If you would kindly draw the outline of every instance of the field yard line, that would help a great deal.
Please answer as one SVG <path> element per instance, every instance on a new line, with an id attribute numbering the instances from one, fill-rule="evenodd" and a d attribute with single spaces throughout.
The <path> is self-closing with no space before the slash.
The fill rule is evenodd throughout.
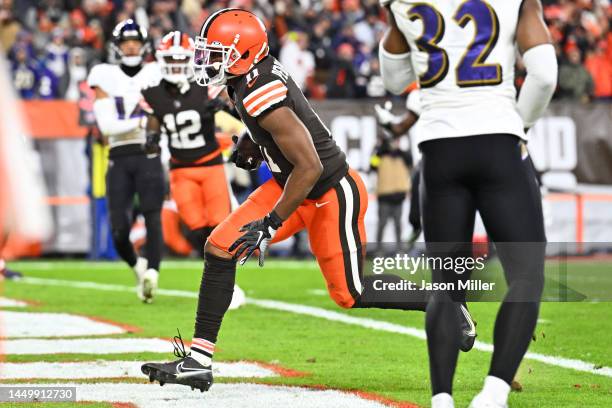
<path id="1" fill-rule="evenodd" d="M 51 362 L 3 363 L 0 379 L 4 380 L 13 379 L 78 379 L 121 378 L 142 378 L 141 363 L 137 361 L 86 361 L 84 362 Z M 270 369 L 261 366 L 255 363 L 238 361 L 230 363 L 215 363 L 214 372 L 215 377 L 234 378 L 256 378 L 279 377 L 277 373 Z"/>
<path id="2" fill-rule="evenodd" d="M 350 316 L 346 314 L 315 307 L 272 300 L 248 298 L 246 303 L 260 307 L 315 317 L 376 330 L 406 335 L 421 339 L 427 339 L 424 330 L 368 318 Z M 594 364 L 579 360 L 528 352 L 524 358 L 555 366 L 608 377 L 612 377 L 612 367 L 595 368 Z M 129 286 L 79 281 L 61 280 L 41 278 L 26 277 L 17 282 L 18 283 L 53 286 L 59 286 L 110 291 L 133 292 L 134 288 Z M 159 289 L 158 295 L 179 297 L 198 298 L 197 293 L 188 291 Z M 474 349 L 486 352 L 493 352 L 493 345 L 476 340 Z"/>

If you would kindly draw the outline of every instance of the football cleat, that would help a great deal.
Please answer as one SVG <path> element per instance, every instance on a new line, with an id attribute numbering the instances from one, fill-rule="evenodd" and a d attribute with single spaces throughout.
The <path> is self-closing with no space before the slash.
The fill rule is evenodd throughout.
<path id="1" fill-rule="evenodd" d="M 158 282 L 159 272 L 154 269 L 148 269 L 143 275 L 141 284 L 142 288 L 142 300 L 146 303 L 151 303 L 158 287 Z"/>
<path id="2" fill-rule="evenodd" d="M 147 259 L 142 257 L 138 257 L 136 263 L 133 268 L 136 280 L 136 290 L 138 298 L 144 301 L 145 299 L 143 292 L 143 279 L 145 274 L 147 270 L 148 263 Z"/>
<path id="3" fill-rule="evenodd" d="M 431 407 L 434 408 L 453 408 L 455 407 L 453 398 L 450 394 L 446 393 L 440 393 L 433 396 L 432 399 Z"/>
<path id="4" fill-rule="evenodd" d="M 199 389 L 201 392 L 208 391 L 213 383 L 213 375 L 211 366 L 203 366 L 193 358 L 186 352 L 185 347 L 180 335 L 173 337 L 174 355 L 180 358 L 172 362 L 164 363 L 147 363 L 142 365 L 141 370 L 148 377 L 150 382 L 158 381 L 161 387 L 166 383 L 179 384 L 191 387 L 192 390 Z"/>
<path id="5" fill-rule="evenodd" d="M 246 300 L 246 296 L 244 292 L 238 285 L 234 285 L 234 290 L 229 308 L 227 309 L 231 310 L 235 310 L 241 307 L 247 303 Z"/>
<path id="6" fill-rule="evenodd" d="M 508 408 L 508 404 L 501 404 L 488 397 L 483 393 L 481 392 L 472 400 L 468 408 Z"/>
<path id="7" fill-rule="evenodd" d="M 460 347 L 461 351 L 467 352 L 471 350 L 474 344 L 477 335 L 476 332 L 476 323 L 471 316 L 466 306 L 460 303 L 461 319 L 461 332 Z"/>
<path id="8" fill-rule="evenodd" d="M 20 272 L 14 271 L 7 268 L 4 268 L 2 271 L 0 281 L 3 277 L 3 279 L 12 280 L 19 280 L 23 278 L 23 274 Z"/>

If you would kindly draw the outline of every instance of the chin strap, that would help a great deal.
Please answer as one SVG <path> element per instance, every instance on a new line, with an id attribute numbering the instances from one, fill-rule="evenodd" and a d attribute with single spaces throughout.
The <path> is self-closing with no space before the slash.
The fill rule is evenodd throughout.
<path id="1" fill-rule="evenodd" d="M 190 83 L 189 80 L 185 80 L 187 81 L 183 81 L 176 84 L 181 94 L 184 94 L 189 91 L 190 87 Z"/>

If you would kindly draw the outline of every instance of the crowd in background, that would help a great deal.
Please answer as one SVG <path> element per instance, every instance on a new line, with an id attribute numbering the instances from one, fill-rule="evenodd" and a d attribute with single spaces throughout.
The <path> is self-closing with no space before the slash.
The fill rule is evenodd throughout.
<path id="1" fill-rule="evenodd" d="M 347 98 L 380 97 L 386 95 L 380 78 L 377 46 L 386 26 L 384 13 L 376 0 L 147 0 L 0 0 L 0 45 L 10 60 L 14 86 L 23 99 L 78 99 L 80 84 L 93 64 L 109 59 L 107 44 L 116 23 L 130 16 L 147 29 L 154 47 L 165 32 L 177 29 L 195 35 L 206 17 L 221 7 L 237 7 L 250 9 L 263 18 L 268 27 L 272 54 L 279 58 L 310 98 Z M 610 31 L 612 8 L 609 0 L 542 0 L 546 20 L 556 46 L 559 60 L 559 84 L 556 96 L 584 102 L 596 99 L 612 99 L 612 35 Z M 519 62 L 517 83 L 520 87 L 523 73 Z"/>

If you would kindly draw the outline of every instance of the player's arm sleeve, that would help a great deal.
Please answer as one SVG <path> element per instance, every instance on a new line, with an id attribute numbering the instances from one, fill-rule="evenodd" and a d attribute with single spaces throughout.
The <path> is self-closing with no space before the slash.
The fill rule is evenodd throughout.
<path id="1" fill-rule="evenodd" d="M 557 82 L 557 61 L 554 46 L 551 44 L 543 44 L 528 49 L 523 55 L 523 60 L 527 73 L 526 77 L 518 98 L 517 108 L 524 122 L 524 128 L 530 128 L 544 112 L 550 101 L 555 90 Z"/>
<path id="2" fill-rule="evenodd" d="M 116 99 L 108 97 L 95 100 L 93 106 L 93 110 L 96 120 L 98 126 L 103 135 L 108 136 L 113 136 L 128 132 L 138 128 L 141 126 L 141 117 L 120 119 L 117 110 L 115 100 Z"/>
<path id="3" fill-rule="evenodd" d="M 269 77 L 261 77 L 257 80 L 261 85 L 250 91 L 243 99 L 243 104 L 246 111 L 251 117 L 257 117 L 265 112 L 273 110 L 282 106 L 289 106 L 288 89 L 285 83 L 277 76 L 270 75 Z"/>
<path id="4" fill-rule="evenodd" d="M 406 104 L 406 108 L 417 116 L 420 116 L 422 112 L 421 95 L 419 89 L 415 89 L 410 92 L 407 98 Z"/>
<path id="5" fill-rule="evenodd" d="M 417 78 L 412 61 L 411 53 L 409 52 L 401 54 L 392 54 L 385 50 L 382 43 L 379 46 L 379 57 L 381 74 L 385 88 L 392 93 L 398 95 L 403 93 L 410 84 L 414 82 Z"/>

